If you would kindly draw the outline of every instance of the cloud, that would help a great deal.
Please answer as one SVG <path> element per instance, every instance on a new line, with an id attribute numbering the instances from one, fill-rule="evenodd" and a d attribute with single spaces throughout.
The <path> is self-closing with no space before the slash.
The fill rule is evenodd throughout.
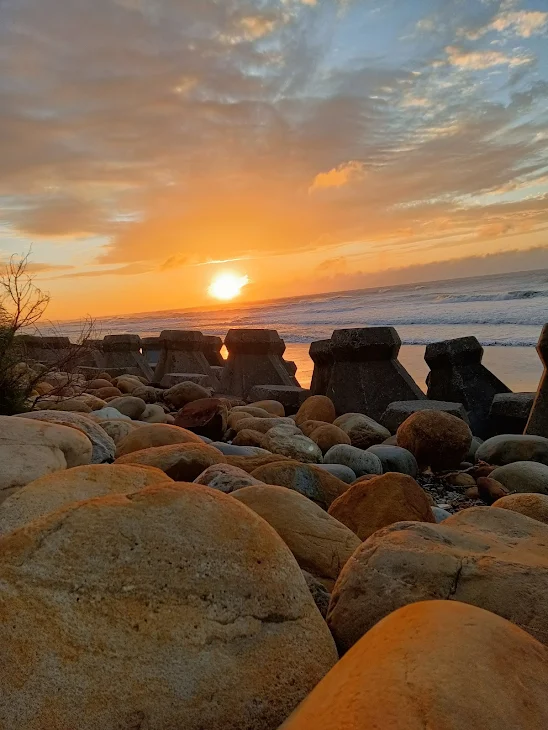
<path id="1" fill-rule="evenodd" d="M 548 27 L 548 12 L 540 11 L 521 10 L 517 11 L 508 11 L 502 12 L 495 16 L 491 22 L 479 28 L 462 32 L 469 40 L 477 40 L 488 33 L 495 31 L 526 39 L 535 35 L 539 35 L 544 33 Z"/>
<path id="2" fill-rule="evenodd" d="M 328 188 L 336 188 L 344 186 L 363 179 L 365 175 L 364 167 L 362 163 L 355 161 L 349 161 L 338 166 L 326 172 L 317 174 L 314 179 L 310 188 L 310 192 Z"/>
<path id="3" fill-rule="evenodd" d="M 510 56 L 499 51 L 487 50 L 467 51 L 454 46 L 449 46 L 445 48 L 448 58 L 448 63 L 462 69 L 478 71 L 488 69 L 497 66 L 505 65 L 509 67 L 513 67 L 531 63 L 534 59 L 529 55 L 520 55 Z"/>
<path id="4" fill-rule="evenodd" d="M 184 0 L 97 0 L 93 3 L 67 3 L 63 0 L 3 0 L 0 30 L 0 59 L 6 81 L 0 88 L 0 202 L 4 226 L 21 239 L 72 237 L 88 241 L 86 255 L 95 262 L 89 277 L 166 272 L 196 264 L 317 250 L 328 260 L 338 258 L 337 247 L 358 240 L 366 249 L 397 252 L 443 245 L 453 235 L 477 241 L 478 230 L 515 230 L 525 224 L 548 227 L 548 216 L 526 190 L 515 206 L 495 206 L 488 191 L 512 190 L 519 197 L 519 181 L 540 179 L 548 142 L 542 108 L 547 95 L 541 78 L 533 77 L 532 47 L 488 49 L 457 36 L 457 27 L 487 27 L 501 14 L 500 4 L 459 3 L 456 11 L 440 0 L 433 1 L 433 17 L 418 23 L 418 29 L 436 36 L 398 44 L 398 53 L 389 52 L 391 32 L 400 34 L 399 1 L 388 5 L 385 27 L 363 25 L 365 0 L 345 4 L 328 0 L 314 3 L 300 0 Z M 508 86 L 494 89 L 491 70 L 508 70 Z M 368 37 L 357 42 L 348 28 L 362 28 Z M 514 19 L 502 32 L 526 29 Z M 482 203 L 469 208 L 470 198 Z"/>

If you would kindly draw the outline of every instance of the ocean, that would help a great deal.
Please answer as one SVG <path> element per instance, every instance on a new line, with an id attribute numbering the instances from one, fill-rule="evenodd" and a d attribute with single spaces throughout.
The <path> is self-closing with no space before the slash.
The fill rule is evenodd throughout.
<path id="1" fill-rule="evenodd" d="M 135 333 L 144 336 L 155 336 L 165 329 L 194 329 L 223 337 L 230 328 L 275 328 L 287 344 L 286 359 L 294 360 L 298 366 L 297 377 L 303 386 L 309 386 L 313 366 L 308 356 L 309 342 L 329 337 L 334 329 L 388 325 L 396 327 L 403 344 L 399 359 L 423 388 L 428 369 L 423 359 L 425 345 L 432 342 L 474 334 L 485 347 L 484 364 L 514 391 L 534 391 L 543 369 L 535 349 L 542 326 L 548 321 L 548 270 L 499 275 L 329 293 L 248 304 L 234 304 L 199 310 L 179 309 L 100 318 L 96 323 L 99 336 L 117 333 Z M 78 334 L 79 323 L 64 321 L 55 324 L 57 332 L 74 337 Z"/>

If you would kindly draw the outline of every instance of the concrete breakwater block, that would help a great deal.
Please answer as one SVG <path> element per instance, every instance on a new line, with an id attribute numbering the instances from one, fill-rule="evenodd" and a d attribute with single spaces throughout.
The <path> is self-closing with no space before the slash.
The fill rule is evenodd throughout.
<path id="1" fill-rule="evenodd" d="M 251 403 L 269 400 L 273 400 L 277 401 L 283 405 L 285 410 L 286 415 L 291 415 L 296 414 L 302 404 L 310 396 L 310 391 L 301 387 L 293 386 L 283 386 L 259 385 L 252 388 L 249 393 L 248 399 Z"/>
<path id="2" fill-rule="evenodd" d="M 310 395 L 326 395 L 333 365 L 333 356 L 331 348 L 331 339 L 326 339 L 317 341 L 311 343 L 309 350 L 309 355 L 314 364 L 314 366 L 310 390 Z"/>
<path id="3" fill-rule="evenodd" d="M 154 374 L 155 381 L 160 382 L 166 374 L 179 373 L 200 373 L 209 377 L 208 385 L 217 389 L 219 384 L 206 357 L 205 353 L 207 346 L 204 335 L 197 331 L 175 330 L 165 330 L 159 335 L 162 348 L 159 361 Z"/>
<path id="4" fill-rule="evenodd" d="M 462 404 L 443 401 L 438 401 L 427 399 L 423 400 L 399 401 L 390 404 L 380 419 L 380 423 L 392 433 L 395 433 L 399 427 L 408 417 L 417 412 L 426 410 L 430 410 L 447 413 L 459 418 L 469 424 L 467 412 Z"/>
<path id="5" fill-rule="evenodd" d="M 334 330 L 331 340 L 331 349 L 333 357 L 333 365 L 326 395 L 333 401 L 338 415 L 350 412 L 363 413 L 378 421 L 389 404 L 395 401 L 425 399 L 424 394 L 407 371 L 399 362 L 397 358 L 401 345 L 401 341 L 395 329 L 391 327 L 362 328 Z"/>
<path id="6" fill-rule="evenodd" d="M 272 385 L 295 386 L 294 381 L 288 372 L 282 357 L 285 350 L 285 345 L 275 330 L 259 329 L 230 329 L 224 341 L 229 353 L 221 382 L 221 391 L 244 398 L 248 397 L 252 388 L 257 385 Z"/>
<path id="7" fill-rule="evenodd" d="M 470 424 L 474 434 L 483 438 L 490 436 L 490 424 L 489 413 L 494 396 L 500 393 L 509 393 L 510 389 L 482 364 L 482 360 L 484 351 L 476 337 L 470 336 L 439 342 L 426 346 L 425 359 L 431 370 L 427 378 L 428 398 L 435 400 L 441 400 L 462 403 L 468 413 Z"/>
<path id="8" fill-rule="evenodd" d="M 160 356 L 162 348 L 159 337 L 147 337 L 141 339 L 141 347 L 143 355 L 149 364 L 154 368 L 157 366 Z"/>
<path id="9" fill-rule="evenodd" d="M 489 414 L 492 435 L 507 434 L 521 434 L 523 433 L 530 415 L 535 397 L 535 393 L 523 392 L 518 393 L 502 393 L 495 395 L 491 407 Z"/>
<path id="10" fill-rule="evenodd" d="M 531 435 L 548 436 L 548 324 L 545 323 L 537 345 L 537 352 L 544 366 L 544 370 L 538 388 L 529 419 L 526 426 L 525 433 Z"/>
<path id="11" fill-rule="evenodd" d="M 203 335 L 204 343 L 203 352 L 210 366 L 223 367 L 225 362 L 221 354 L 221 350 L 223 345 L 222 337 L 208 335 L 208 336 Z"/>
<path id="12" fill-rule="evenodd" d="M 100 362 L 101 369 L 107 372 L 113 370 L 118 371 L 123 370 L 123 373 L 139 375 L 144 377 L 148 380 L 153 380 L 153 373 L 152 369 L 141 352 L 141 340 L 138 335 L 126 334 L 106 335 L 102 343 Z"/>

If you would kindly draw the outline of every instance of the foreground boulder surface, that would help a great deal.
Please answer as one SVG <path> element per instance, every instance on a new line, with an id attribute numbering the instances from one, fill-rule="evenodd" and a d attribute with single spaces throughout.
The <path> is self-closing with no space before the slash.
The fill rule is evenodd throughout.
<path id="1" fill-rule="evenodd" d="M 17 490 L 0 505 L 0 535 L 14 530 L 46 514 L 56 511 L 69 504 L 111 494 L 129 494 L 159 483 L 173 481 L 162 471 L 152 467 L 121 465 L 91 465 L 72 468 L 42 477 Z"/>
<path id="2" fill-rule="evenodd" d="M 181 484 L 147 489 L 132 495 L 103 497 L 67 508 L 0 539 L 0 578 L 5 588 L 0 597 L 0 643 L 11 660 L 0 667 L 0 727 L 21 730 L 98 730 L 185 728 L 189 730 L 275 730 L 337 660 L 334 643 L 289 549 L 266 522 L 232 498 L 202 486 Z"/>
<path id="3" fill-rule="evenodd" d="M 257 485 L 240 489 L 233 493 L 233 497 L 245 504 L 269 523 L 276 531 L 288 546 L 302 569 L 321 579 L 331 586 L 338 576 L 342 568 L 352 554 L 360 546 L 360 541 L 354 533 L 311 501 L 294 490 L 272 485 Z"/>
<path id="4" fill-rule="evenodd" d="M 92 457 L 92 443 L 84 433 L 74 428 L 33 419 L 10 416 L 0 416 L 0 503 L 16 489 L 27 484 L 44 475 L 75 466 L 90 464 Z"/>
<path id="5" fill-rule="evenodd" d="M 371 629 L 327 675 L 288 721 L 282 726 L 283 730 L 478 730 L 543 730 L 548 726 L 548 704 L 546 693 L 548 682 L 548 650 L 524 631 L 492 613 L 458 602 L 430 601 L 413 604 L 393 613 Z"/>
<path id="6" fill-rule="evenodd" d="M 151 448 L 181 443 L 203 443 L 199 437 L 193 433 L 183 428 L 167 424 L 146 424 L 128 434 L 123 440 L 118 443 L 116 452 L 116 456 L 119 457 L 141 450 Z"/>
<path id="7" fill-rule="evenodd" d="M 332 595 L 328 616 L 328 622 L 340 649 L 346 651 L 380 620 L 396 609 L 413 602 L 432 599 L 456 600 L 472 604 L 501 615 L 527 631 L 541 642 L 548 644 L 548 526 L 515 512 L 489 507 L 477 507 L 462 511 L 439 524 L 402 522 L 376 532 L 355 552 L 341 572 Z"/>
<path id="8" fill-rule="evenodd" d="M 388 473 L 381 476 L 374 477 L 367 481 L 360 481 L 353 485 L 332 503 L 329 509 L 329 514 L 344 524 L 362 540 L 365 540 L 376 531 L 397 522 L 405 521 L 436 522 L 426 494 L 412 477 L 398 473 Z"/>

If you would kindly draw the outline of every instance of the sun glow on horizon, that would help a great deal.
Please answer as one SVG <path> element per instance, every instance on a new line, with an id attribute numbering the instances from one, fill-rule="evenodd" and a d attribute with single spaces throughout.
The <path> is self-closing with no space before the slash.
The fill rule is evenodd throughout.
<path id="1" fill-rule="evenodd" d="M 246 275 L 240 275 L 229 272 L 224 272 L 215 276 L 208 289 L 208 292 L 211 297 L 224 301 L 229 301 L 239 296 L 242 290 L 249 282 L 249 277 Z"/>

